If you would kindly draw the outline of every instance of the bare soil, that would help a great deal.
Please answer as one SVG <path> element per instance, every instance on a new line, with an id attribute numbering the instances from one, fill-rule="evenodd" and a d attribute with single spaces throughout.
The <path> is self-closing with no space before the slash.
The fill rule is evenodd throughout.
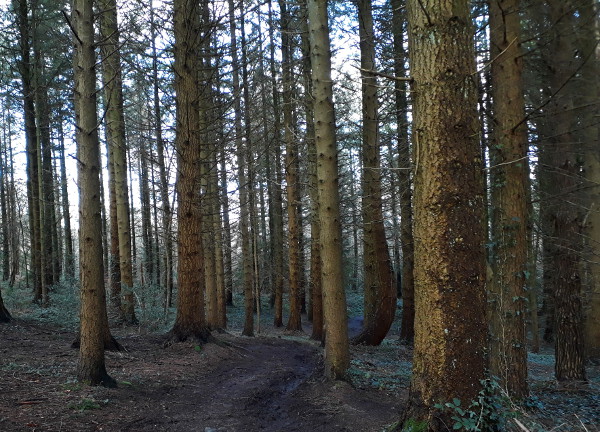
<path id="1" fill-rule="evenodd" d="M 398 342 L 398 335 L 392 333 L 381 347 L 352 347 L 351 382 L 332 382 L 322 378 L 322 347 L 309 339 L 310 328 L 303 333 L 289 334 L 273 328 L 254 338 L 242 337 L 235 333 L 214 334 L 216 341 L 201 346 L 193 343 L 167 344 L 164 334 L 148 333 L 142 327 L 113 329 L 113 333 L 127 351 L 106 353 L 108 371 L 119 383 L 116 389 L 84 386 L 74 379 L 78 351 L 69 347 L 75 337 L 75 332 L 19 317 L 8 324 L 0 324 L 0 432 L 38 431 L 176 431 L 227 432 L 280 431 L 335 432 L 342 431 L 375 432 L 384 431 L 401 417 L 409 387 L 412 350 Z M 572 388 L 561 387 L 553 380 L 553 355 L 548 346 L 543 353 L 529 355 L 531 396 L 529 409 L 519 407 L 507 417 L 506 431 L 600 432 L 600 369 L 596 364 L 588 367 L 589 384 Z M 351 332 L 359 330 L 359 323 L 351 320 Z"/>
<path id="2" fill-rule="evenodd" d="M 322 377 L 321 347 L 306 336 L 289 336 L 282 333 L 250 338 L 216 333 L 217 342 L 201 346 L 190 343 L 181 343 L 165 346 L 165 336 L 136 333 L 126 329 L 115 330 L 115 334 L 127 352 L 106 352 L 108 372 L 120 383 L 116 389 L 92 388 L 77 383 L 74 374 L 78 351 L 70 348 L 75 333 L 19 319 L 0 326 L 0 431 L 300 431 L 378 431 L 398 418 L 404 398 L 396 393 L 370 388 L 358 388 L 347 383 L 326 381 Z"/>

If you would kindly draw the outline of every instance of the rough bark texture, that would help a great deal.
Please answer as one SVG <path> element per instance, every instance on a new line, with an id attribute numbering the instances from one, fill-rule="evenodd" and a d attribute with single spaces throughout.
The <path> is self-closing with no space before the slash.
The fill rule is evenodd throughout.
<path id="1" fill-rule="evenodd" d="M 94 385 L 116 386 L 116 382 L 106 372 L 104 357 L 104 339 L 107 320 L 102 247 L 102 234 L 100 192 L 100 178 L 99 174 L 101 170 L 99 144 L 97 129 L 94 38 L 92 0 L 74 0 L 72 18 L 74 23 L 75 41 L 74 67 L 75 83 L 76 134 L 80 195 L 79 216 L 80 226 L 79 247 L 81 288 L 80 329 L 80 347 L 77 374 L 79 380 Z"/>
<path id="2" fill-rule="evenodd" d="M 122 78 L 120 56 L 119 33 L 117 23 L 117 9 L 115 0 L 99 0 L 100 13 L 100 30 L 104 40 L 101 46 L 102 72 L 106 110 L 106 134 L 108 143 L 112 151 L 112 162 L 114 170 L 114 181 L 118 235 L 121 284 L 121 317 L 127 324 L 133 324 L 137 322 L 134 309 L 135 303 L 133 291 L 133 274 L 129 195 L 127 177 L 127 153 L 125 135 L 125 126 L 123 105 Z"/>
<path id="3" fill-rule="evenodd" d="M 415 221 L 415 342 L 412 378 L 408 405 L 404 421 L 424 422 L 429 431 L 446 430 L 446 425 L 453 424 L 448 413 L 439 410 L 433 406 L 457 398 L 466 406 L 473 400 L 481 389 L 481 380 L 484 376 L 485 362 L 486 322 L 484 246 L 482 161 L 478 137 L 477 92 L 473 44 L 473 33 L 468 0 L 409 0 L 408 5 L 409 29 L 409 49 L 414 89 L 415 192 L 414 199 Z"/>
<path id="4" fill-rule="evenodd" d="M 378 134 L 378 120 L 377 81 L 373 72 L 375 68 L 375 43 L 371 0 L 358 0 L 359 25 L 362 77 L 362 193 L 364 284 L 364 320 L 362 332 L 351 341 L 355 344 L 379 345 L 388 333 L 395 316 L 397 291 L 383 222 L 379 139 Z"/>
<path id="5" fill-rule="evenodd" d="M 321 225 L 321 235 L 320 239 L 322 263 L 323 307 L 325 319 L 325 374 L 332 378 L 343 378 L 349 366 L 349 348 L 345 291 L 343 285 L 342 248 L 340 212 L 338 161 L 335 131 L 335 117 L 331 73 L 331 57 L 327 8 L 327 1 L 317 0 L 309 0 L 308 5 L 311 58 L 313 74 L 313 84 L 315 127 L 315 139 L 317 154 L 317 175 L 319 187 L 319 217 Z"/>
<path id="6" fill-rule="evenodd" d="M 527 227 L 528 223 L 527 197 L 527 139 L 524 118 L 525 118 L 520 40 L 519 0 L 490 0 L 490 19 L 489 17 L 491 46 L 490 55 L 494 60 L 491 65 L 493 108 L 492 141 L 490 147 L 491 168 L 490 172 L 491 184 L 492 238 L 491 263 L 493 274 L 489 290 L 488 304 L 490 308 L 490 373 L 499 379 L 501 386 L 513 397 L 522 398 L 527 396 L 527 347 L 525 335 L 525 318 L 527 306 L 525 289 L 528 243 Z"/>
<path id="7" fill-rule="evenodd" d="M 201 236 L 202 230 L 200 199 L 200 176 L 202 143 L 200 138 L 199 103 L 200 93 L 198 80 L 199 74 L 200 25 L 198 5 L 194 0 L 174 0 L 175 59 L 176 121 L 176 140 L 178 173 L 177 186 L 178 222 L 178 267 L 177 274 L 178 298 L 176 319 L 172 332 L 175 339 L 181 341 L 191 338 L 205 340 L 210 336 L 205 317 L 203 257 Z"/>
<path id="8" fill-rule="evenodd" d="M 581 268 L 582 241 L 581 230 L 583 217 L 579 190 L 581 186 L 581 168 L 577 153 L 579 149 L 574 146 L 577 121 L 574 110 L 574 83 L 571 77 L 578 65 L 572 54 L 575 50 L 574 13 L 572 1 L 549 1 L 550 18 L 554 24 L 551 31 L 551 43 L 547 61 L 550 74 L 550 91 L 554 95 L 548 106 L 546 121 L 552 132 L 546 138 L 543 143 L 549 153 L 549 183 L 552 188 L 546 202 L 551 229 L 546 239 L 548 243 L 550 272 L 548 283 L 554 299 L 555 362 L 556 378 L 560 381 L 574 381 L 585 380 L 581 293 L 582 293 Z"/>
<path id="9" fill-rule="evenodd" d="M 586 0 L 581 2 L 580 12 L 582 41 L 580 45 L 585 63 L 582 69 L 580 90 L 581 105 L 587 107 L 583 113 L 581 121 L 583 128 L 581 141 L 584 147 L 584 171 L 586 179 L 586 205 L 588 213 L 587 223 L 585 227 L 586 248 L 589 277 L 586 288 L 584 333 L 586 353 L 588 357 L 596 360 L 600 359 L 600 130 L 598 123 L 600 112 L 597 102 L 600 98 L 600 85 L 597 80 L 600 73 L 600 50 L 598 42 L 600 36 L 599 5 L 591 0 Z"/>
<path id="10" fill-rule="evenodd" d="M 414 247 L 412 221 L 412 206 L 411 163 L 407 114 L 408 110 L 407 83 L 396 79 L 395 86 L 397 131 L 398 137 L 398 176 L 400 191 L 400 236 L 402 252 L 401 292 L 402 300 L 402 317 L 400 339 L 406 343 L 412 344 L 414 337 Z M 404 78 L 406 74 L 405 65 L 407 54 L 404 48 L 404 24 L 406 19 L 404 6 L 405 0 L 392 0 L 393 16 L 394 52 L 394 71 L 397 78 Z"/>
<path id="11" fill-rule="evenodd" d="M 286 152 L 285 156 L 286 190 L 288 203 L 287 207 L 288 213 L 288 249 L 290 314 L 286 329 L 292 331 L 301 331 L 301 297 L 302 293 L 301 280 L 300 223 L 300 206 L 298 144 L 294 135 L 294 115 L 292 95 L 292 45 L 290 22 L 291 18 L 288 12 L 285 0 L 279 0 L 281 15 L 280 23 L 282 44 L 283 116 L 284 139 Z"/>
<path id="12" fill-rule="evenodd" d="M 310 230 L 311 234 L 310 251 L 310 279 L 309 284 L 311 297 L 310 308 L 308 314 L 312 324 L 312 331 L 311 338 L 315 340 L 322 340 L 324 335 L 324 327 L 321 268 L 320 230 L 318 192 L 317 165 L 317 158 L 315 140 L 315 134 L 312 80 L 312 70 L 310 62 L 310 44 L 308 30 L 308 14 L 306 0 L 302 0 L 301 4 L 302 26 L 303 80 L 306 87 L 306 93 L 304 99 L 306 118 L 306 138 L 307 144 L 309 177 L 308 182 L 309 194 L 311 203 L 310 214 Z"/>

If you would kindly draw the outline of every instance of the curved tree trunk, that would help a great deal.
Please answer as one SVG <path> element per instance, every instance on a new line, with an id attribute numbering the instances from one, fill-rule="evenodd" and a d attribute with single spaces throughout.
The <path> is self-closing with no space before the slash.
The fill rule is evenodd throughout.
<path id="1" fill-rule="evenodd" d="M 364 319 L 363 330 L 351 341 L 356 344 L 379 345 L 387 334 L 393 322 L 396 308 L 396 282 L 391 264 L 383 222 L 380 169 L 380 155 L 378 131 L 378 119 L 377 82 L 373 72 L 375 68 L 375 46 L 371 0 L 358 0 L 360 45 L 361 54 L 363 130 L 362 156 L 363 160 L 362 201 L 364 248 Z"/>

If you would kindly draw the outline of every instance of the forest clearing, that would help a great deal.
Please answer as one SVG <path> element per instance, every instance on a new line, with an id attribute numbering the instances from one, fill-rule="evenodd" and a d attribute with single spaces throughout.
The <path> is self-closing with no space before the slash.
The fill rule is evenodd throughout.
<path id="1" fill-rule="evenodd" d="M 127 351 L 107 353 L 107 367 L 118 382 L 118 388 L 90 387 L 80 384 L 76 378 L 77 349 L 70 348 L 76 334 L 76 327 L 64 328 L 64 311 L 48 311 L 41 316 L 30 306 L 22 311 L 24 316 L 0 326 L 0 374 L 2 381 L 0 396 L 0 430 L 4 432 L 112 431 L 249 432 L 317 431 L 322 432 L 384 432 L 392 429 L 402 415 L 407 399 L 411 373 L 412 349 L 398 340 L 398 320 L 384 342 L 379 347 L 353 346 L 349 381 L 331 381 L 323 378 L 322 349 L 319 342 L 310 339 L 310 323 L 304 323 L 304 332 L 291 333 L 271 327 L 272 311 L 266 308 L 262 320 L 263 332 L 254 338 L 241 337 L 242 308 L 230 308 L 231 331 L 215 334 L 215 341 L 201 346 L 194 343 L 168 344 L 165 332 L 149 331 L 146 326 L 114 328 L 113 333 Z M 569 389 L 559 386 L 554 378 L 554 362 L 551 347 L 545 347 L 540 354 L 529 353 L 529 379 L 531 394 L 527 408 L 511 405 L 507 398 L 498 402 L 497 412 L 509 431 L 522 431 L 514 421 L 513 416 L 531 432 L 600 432 L 600 365 L 588 368 L 589 386 Z M 351 334 L 360 329 L 352 326 Z M 146 324 L 157 325 L 153 319 Z"/>

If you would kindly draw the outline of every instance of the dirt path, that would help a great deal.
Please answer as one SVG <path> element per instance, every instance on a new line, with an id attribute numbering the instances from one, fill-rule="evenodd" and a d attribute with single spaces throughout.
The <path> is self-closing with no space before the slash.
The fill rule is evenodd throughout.
<path id="1" fill-rule="evenodd" d="M 333 383 L 322 379 L 321 349 L 312 342 L 279 337 L 242 338 L 230 335 L 217 335 L 222 344 L 209 344 L 202 347 L 187 343 L 172 345 L 164 349 L 162 337 L 147 335 L 125 335 L 118 338 L 129 350 L 124 353 L 107 353 L 107 368 L 120 384 L 118 389 L 90 388 L 75 383 L 73 375 L 77 352 L 68 348 L 73 334 L 41 329 L 32 323 L 19 322 L 0 327 L 0 431 L 7 431 L 227 431 L 379 431 L 398 417 L 401 399 L 376 390 L 361 390 L 344 383 Z"/>

